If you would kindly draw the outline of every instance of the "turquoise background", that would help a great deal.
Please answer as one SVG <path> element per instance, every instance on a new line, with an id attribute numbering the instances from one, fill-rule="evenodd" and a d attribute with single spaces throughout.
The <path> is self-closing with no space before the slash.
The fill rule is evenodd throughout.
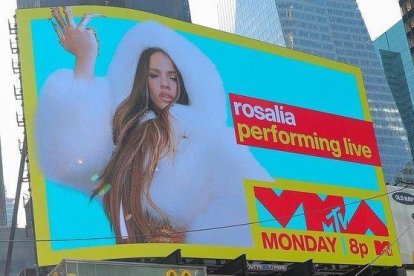
<path id="1" fill-rule="evenodd" d="M 202 50 L 217 67 L 221 75 L 226 93 L 234 93 L 278 102 L 363 120 L 363 112 L 355 76 L 351 74 L 264 52 L 191 34 L 179 32 Z M 374 167 L 355 163 L 266 149 L 251 148 L 251 152 L 273 177 L 322 183 L 328 185 L 378 191 L 379 190 Z M 52 240 L 67 237 L 83 238 L 94 237 L 109 237 L 113 234 L 99 199 L 90 200 L 89 196 L 50 181 L 46 181 L 47 202 L 51 236 Z M 74 57 L 62 48 L 50 22 L 45 19 L 31 21 L 36 87 L 38 97 L 47 77 L 57 69 L 74 67 Z M 95 29 L 98 35 L 100 48 L 96 69 L 96 75 L 105 76 L 118 43 L 128 29 L 137 23 L 129 20 L 102 18 L 94 18 L 89 25 Z M 51 242 L 53 250 L 90 246 L 103 245 L 116 243 L 114 239 L 99 239 L 90 241 Z M 228 125 L 232 127 L 231 112 L 228 108 Z"/>

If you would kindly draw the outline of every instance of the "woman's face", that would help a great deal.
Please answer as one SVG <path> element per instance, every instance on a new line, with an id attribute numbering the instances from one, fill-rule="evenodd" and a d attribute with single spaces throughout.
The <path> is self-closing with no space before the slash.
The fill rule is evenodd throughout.
<path id="1" fill-rule="evenodd" d="M 160 109 L 163 109 L 169 105 L 174 102 L 178 94 L 177 73 L 171 60 L 168 56 L 161 52 L 156 52 L 150 56 L 149 68 L 148 81 L 148 87 L 151 101 Z"/>

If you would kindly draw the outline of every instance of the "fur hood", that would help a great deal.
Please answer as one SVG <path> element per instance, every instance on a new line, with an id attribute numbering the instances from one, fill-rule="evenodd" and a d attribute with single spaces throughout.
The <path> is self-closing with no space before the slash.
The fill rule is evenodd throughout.
<path id="1" fill-rule="evenodd" d="M 193 44 L 173 30 L 154 22 L 142 22 L 135 25 L 126 33 L 120 42 L 110 65 L 106 78 L 97 78 L 92 82 L 81 81 L 73 78 L 73 70 L 62 69 L 55 72 L 48 77 L 41 91 L 36 119 L 36 140 L 39 163 L 45 175 L 49 178 L 60 183 L 64 183 L 82 190 L 90 191 L 95 185 L 90 179 L 92 175 L 100 174 L 111 157 L 114 146 L 112 142 L 112 118 L 118 106 L 129 94 L 132 88 L 136 69 L 139 58 L 142 52 L 149 47 L 159 47 L 169 54 L 180 71 L 190 100 L 190 105 L 186 106 L 176 104 L 170 108 L 170 112 L 176 120 L 173 122 L 192 130 L 179 129 L 183 132 L 198 132 L 201 124 L 205 132 L 209 127 L 225 126 L 226 120 L 225 94 L 220 76 L 214 64 Z"/>
<path id="2" fill-rule="evenodd" d="M 172 59 L 181 73 L 190 101 L 189 109 L 191 117 L 201 118 L 207 117 L 216 124 L 220 122 L 225 123 L 226 118 L 225 93 L 220 76 L 214 64 L 193 44 L 173 30 L 166 27 L 155 22 L 142 22 L 134 26 L 125 34 L 118 47 L 108 71 L 107 78 L 110 84 L 112 93 L 115 100 L 114 105 L 117 106 L 129 95 L 132 88 L 138 61 L 141 54 L 144 50 L 151 47 L 155 47 L 163 49 Z"/>

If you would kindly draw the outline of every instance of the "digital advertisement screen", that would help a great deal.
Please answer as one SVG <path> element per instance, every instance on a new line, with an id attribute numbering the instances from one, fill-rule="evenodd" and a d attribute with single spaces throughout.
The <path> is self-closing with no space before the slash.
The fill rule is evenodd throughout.
<path id="1" fill-rule="evenodd" d="M 405 264 L 414 264 L 414 232 L 412 228 L 413 224 L 414 214 L 414 189 L 405 187 L 387 186 L 388 195 L 393 216 L 396 234 L 400 237 L 398 241 L 402 263 Z"/>
<path id="2" fill-rule="evenodd" d="M 184 257 L 233 259 L 244 253 L 251 260 L 302 262 L 311 258 L 316 263 L 366 264 L 377 258 L 375 265 L 400 265 L 398 245 L 391 246 L 396 238 L 372 122 L 369 111 L 360 69 L 353 66 L 203 27 L 147 13 L 122 8 L 83 6 L 48 9 L 17 10 L 17 18 L 25 114 L 29 149 L 30 170 L 38 266 L 57 265 L 63 258 L 93 260 L 165 256 L 180 248 Z"/>

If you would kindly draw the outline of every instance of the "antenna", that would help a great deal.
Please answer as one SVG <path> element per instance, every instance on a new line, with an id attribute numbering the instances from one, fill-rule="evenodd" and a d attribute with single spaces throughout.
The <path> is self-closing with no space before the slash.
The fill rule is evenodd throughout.
<path id="1" fill-rule="evenodd" d="M 8 247 L 6 264 L 4 272 L 4 275 L 9 276 L 10 274 L 11 265 L 14 243 L 15 234 L 17 226 L 17 220 L 22 184 L 30 181 L 30 175 L 28 169 L 29 166 L 27 156 L 27 147 L 25 127 L 25 120 L 23 110 L 16 110 L 16 121 L 18 126 L 23 128 L 23 142 L 18 138 L 18 149 L 21 155 L 20 165 L 15 196 L 12 223 L 10 230 L 10 234 Z M 18 36 L 18 32 L 14 15 L 14 22 L 8 20 L 9 33 L 11 37 L 9 41 L 12 57 L 11 62 L 12 72 L 19 77 L 19 85 L 13 85 L 14 100 L 21 101 L 21 107 L 23 107 L 22 85 L 20 76 L 21 70 L 19 57 Z M 31 200 L 29 199 L 30 193 L 25 199 L 25 201 Z M 34 225 L 30 220 L 30 225 Z M 31 208 L 30 204 L 29 208 Z"/>

